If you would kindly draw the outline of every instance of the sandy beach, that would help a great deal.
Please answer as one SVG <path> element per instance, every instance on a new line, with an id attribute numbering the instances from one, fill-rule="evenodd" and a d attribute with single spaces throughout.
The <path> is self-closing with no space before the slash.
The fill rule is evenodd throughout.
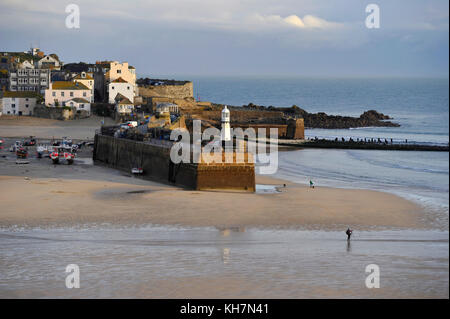
<path id="1" fill-rule="evenodd" d="M 162 224 L 192 226 L 241 227 L 255 226 L 272 227 L 292 227 L 328 229 L 342 229 L 348 225 L 362 229 L 381 227 L 396 227 L 419 228 L 424 226 L 420 219 L 420 208 L 409 202 L 395 196 L 379 192 L 360 190 L 346 190 L 327 188 L 317 188 L 313 190 L 303 186 L 290 184 L 278 194 L 255 194 L 216 192 L 201 192 L 179 189 L 161 185 L 143 185 L 97 180 L 84 180 L 49 178 L 30 178 L 1 176 L 0 199 L 3 205 L 0 215 L 1 226 L 14 225 L 38 225 L 76 223 Z"/>
<path id="2" fill-rule="evenodd" d="M 427 224 L 421 217 L 421 208 L 413 203 L 390 194 L 366 190 L 338 189 L 323 187 L 311 188 L 265 177 L 257 177 L 257 184 L 275 185 L 280 192 L 270 193 L 204 192 L 188 190 L 131 177 L 127 174 L 108 168 L 80 162 L 72 166 L 61 165 L 54 167 L 48 159 L 34 160 L 28 165 L 16 165 L 10 157 L 0 159 L 0 199 L 2 206 L 0 213 L 0 226 L 18 225 L 41 226 L 52 224 L 106 223 L 133 224 L 157 224 L 195 226 L 238 227 L 279 227 L 315 229 L 341 229 L 349 225 L 362 229 L 390 227 L 423 228 Z"/>

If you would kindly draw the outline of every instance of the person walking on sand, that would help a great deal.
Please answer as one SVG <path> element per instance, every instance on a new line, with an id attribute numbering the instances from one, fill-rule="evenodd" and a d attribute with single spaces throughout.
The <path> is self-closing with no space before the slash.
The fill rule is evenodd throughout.
<path id="1" fill-rule="evenodd" d="M 347 239 L 349 242 L 353 231 L 349 228 L 346 230 Z"/>
<path id="2" fill-rule="evenodd" d="M 314 188 L 314 184 L 312 180 L 309 181 L 310 187 L 311 188 L 315 189 Z"/>

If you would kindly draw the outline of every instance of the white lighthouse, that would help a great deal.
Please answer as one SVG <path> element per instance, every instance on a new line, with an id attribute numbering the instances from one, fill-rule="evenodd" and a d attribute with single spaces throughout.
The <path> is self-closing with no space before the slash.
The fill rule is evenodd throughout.
<path id="1" fill-rule="evenodd" d="M 221 138 L 223 142 L 232 140 L 231 139 L 230 119 L 230 112 L 227 107 L 226 105 L 225 105 L 222 111 L 221 115 L 222 129 L 221 134 Z"/>

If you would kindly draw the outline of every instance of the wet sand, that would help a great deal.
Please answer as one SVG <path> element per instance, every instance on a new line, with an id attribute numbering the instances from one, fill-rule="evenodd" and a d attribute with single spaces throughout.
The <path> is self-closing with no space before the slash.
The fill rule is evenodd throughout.
<path id="1" fill-rule="evenodd" d="M 213 227 L 185 227 L 153 226 L 135 227 L 92 225 L 85 227 L 63 227 L 0 230 L 0 298 L 247 298 L 448 298 L 448 233 L 433 231 L 358 231 L 350 243 L 346 241 L 344 232 L 242 228 L 238 229 L 220 229 Z M 66 289 L 64 284 L 66 276 L 65 267 L 74 263 L 80 267 L 80 289 Z M 366 266 L 375 263 L 380 267 L 380 289 L 368 289 L 365 284 Z"/>

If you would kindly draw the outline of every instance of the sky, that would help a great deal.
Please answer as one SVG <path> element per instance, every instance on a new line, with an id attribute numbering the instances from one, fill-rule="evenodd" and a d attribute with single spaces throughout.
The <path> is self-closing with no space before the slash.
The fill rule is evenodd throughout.
<path id="1" fill-rule="evenodd" d="M 31 45 L 40 47 L 45 53 L 56 53 L 64 63 L 84 61 L 92 63 L 98 60 L 110 60 L 125 61 L 136 67 L 138 76 L 171 75 L 242 76 L 392 77 L 449 77 L 449 0 L 443 0 L 261 0 L 79 0 L 0 0 L 0 51 L 26 51 Z M 366 28 L 366 6 L 372 3 L 379 5 L 380 28 Z M 66 6 L 76 3 L 80 12 L 79 28 L 66 28 Z"/>

